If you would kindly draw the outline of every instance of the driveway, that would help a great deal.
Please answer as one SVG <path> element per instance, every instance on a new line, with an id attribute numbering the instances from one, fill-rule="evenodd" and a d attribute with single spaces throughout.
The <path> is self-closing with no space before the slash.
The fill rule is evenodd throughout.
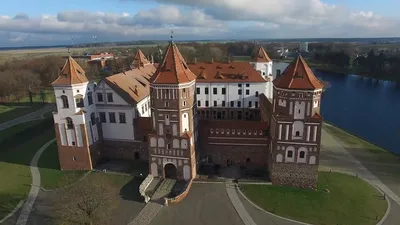
<path id="1" fill-rule="evenodd" d="M 186 198 L 177 204 L 162 208 L 160 211 L 150 223 L 152 225 L 179 224 L 202 225 L 244 225 L 240 217 L 239 217 L 228 196 L 226 191 L 226 187 L 225 183 L 193 183 L 190 191 Z"/>

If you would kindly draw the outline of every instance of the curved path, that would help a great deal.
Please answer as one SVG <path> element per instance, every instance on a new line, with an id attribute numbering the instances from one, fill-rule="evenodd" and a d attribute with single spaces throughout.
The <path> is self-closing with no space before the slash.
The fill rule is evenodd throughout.
<path id="1" fill-rule="evenodd" d="M 47 104 L 47 105 L 43 107 L 43 108 L 20 117 L 0 124 L 0 131 L 1 131 L 16 125 L 18 124 L 32 121 L 42 119 L 44 118 L 44 114 L 53 110 L 53 104 Z"/>
<path id="2" fill-rule="evenodd" d="M 17 221 L 16 225 L 26 225 L 27 222 L 34 203 L 39 192 L 41 183 L 40 174 L 39 170 L 37 166 L 40 157 L 46 148 L 56 140 L 55 138 L 54 138 L 41 147 L 36 153 L 32 159 L 30 164 L 30 168 L 32 177 L 32 182 L 30 191 Z"/>

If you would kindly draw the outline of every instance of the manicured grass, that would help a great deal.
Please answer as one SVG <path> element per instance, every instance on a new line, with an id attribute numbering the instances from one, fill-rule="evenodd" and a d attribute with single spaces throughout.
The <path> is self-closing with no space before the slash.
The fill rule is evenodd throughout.
<path id="1" fill-rule="evenodd" d="M 54 142 L 45 150 L 39 160 L 38 165 L 41 177 L 41 186 L 46 189 L 55 189 L 60 188 L 63 186 L 68 185 L 77 181 L 88 171 L 61 171 L 60 168 L 58 155 L 57 146 L 56 142 Z M 68 180 L 64 179 L 68 176 Z"/>
<path id="2" fill-rule="evenodd" d="M 275 214 L 300 221 L 314 224 L 333 225 L 339 224 L 358 225 L 370 225 L 375 224 L 382 218 L 386 211 L 387 207 L 387 203 L 376 189 L 364 181 L 359 178 L 345 174 L 324 172 L 319 172 L 318 186 L 317 191 L 306 189 L 300 189 L 289 187 L 258 185 L 241 185 L 241 189 L 250 200 L 264 209 Z M 327 188 L 331 193 L 323 192 Z"/>
<path id="3" fill-rule="evenodd" d="M 8 138 L 10 138 L 14 136 L 28 128 L 33 127 L 43 122 L 42 120 L 34 120 L 36 121 L 25 122 L 27 123 L 18 124 L 7 129 L 0 131 L 0 145 L 2 145 L 2 141 Z"/>
<path id="4" fill-rule="evenodd" d="M 36 104 L 32 106 L 22 107 L 17 107 L 0 105 L 0 123 L 3 123 L 8 121 L 25 115 L 38 110 L 44 106 L 45 105 L 38 104 Z"/>
<path id="5" fill-rule="evenodd" d="M 41 132 L 37 132 L 23 139 L 21 139 L 12 146 L 8 146 L 7 148 L 0 148 L 0 218 L 2 218 L 14 209 L 17 204 L 22 200 L 25 199 L 31 187 L 31 177 L 29 165 L 32 158 L 39 148 L 56 136 L 54 134 L 54 129 L 42 129 L 38 128 Z M 17 139 L 19 135 L 15 135 Z M 30 124 L 26 126 L 32 125 Z"/>

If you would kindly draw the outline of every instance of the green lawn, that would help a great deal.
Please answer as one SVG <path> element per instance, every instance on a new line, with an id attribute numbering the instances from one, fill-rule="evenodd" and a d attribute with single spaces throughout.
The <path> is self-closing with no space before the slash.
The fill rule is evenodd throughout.
<path id="1" fill-rule="evenodd" d="M 44 105 L 39 104 L 35 104 L 32 106 L 16 107 L 10 106 L 0 105 L 0 123 L 6 122 L 13 119 L 17 118 L 38 110 L 44 106 Z"/>
<path id="2" fill-rule="evenodd" d="M 41 129 L 38 127 L 39 132 L 30 133 L 30 135 L 22 134 L 18 132 L 13 135 L 14 140 L 16 140 L 13 145 L 7 144 L 7 148 L 3 143 L 4 141 L 0 142 L 0 161 L 0 218 L 2 218 L 14 209 L 17 204 L 22 200 L 25 199 L 31 187 L 31 177 L 29 165 L 32 158 L 39 148 L 56 136 L 54 134 L 54 129 L 45 128 Z M 33 124 L 27 123 L 26 126 L 30 126 Z M 3 135 L 8 130 L 2 132 Z"/>
<path id="3" fill-rule="evenodd" d="M 41 185 L 46 189 L 56 189 L 68 184 L 73 183 L 80 179 L 88 171 L 61 171 L 60 168 L 58 155 L 57 146 L 56 142 L 54 142 L 45 150 L 39 160 L 38 165 L 41 177 Z M 68 180 L 64 179 L 68 176 Z"/>
<path id="4" fill-rule="evenodd" d="M 289 187 L 258 185 L 241 185 L 241 189 L 249 199 L 261 207 L 280 216 L 314 224 L 333 225 L 339 224 L 344 225 L 375 225 L 385 213 L 387 208 L 387 202 L 381 196 L 379 192 L 366 182 L 361 179 L 346 174 L 323 172 L 319 172 L 318 186 L 317 191 L 306 189 L 300 189 Z M 329 189 L 330 193 L 323 192 L 325 188 Z"/>

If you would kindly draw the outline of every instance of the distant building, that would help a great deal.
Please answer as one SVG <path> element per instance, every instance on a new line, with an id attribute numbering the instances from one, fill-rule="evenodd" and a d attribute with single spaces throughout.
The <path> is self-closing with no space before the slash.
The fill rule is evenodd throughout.
<path id="1" fill-rule="evenodd" d="M 309 43 L 307 42 L 304 42 L 300 43 L 300 49 L 299 47 L 300 52 L 309 52 Z"/>

